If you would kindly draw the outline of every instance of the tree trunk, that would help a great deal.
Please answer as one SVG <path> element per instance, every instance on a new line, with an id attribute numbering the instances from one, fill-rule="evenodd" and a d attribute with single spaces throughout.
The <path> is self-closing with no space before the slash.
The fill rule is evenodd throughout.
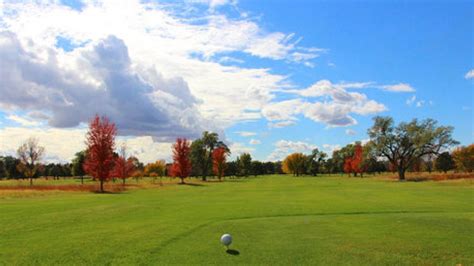
<path id="1" fill-rule="evenodd" d="M 103 185 L 103 180 L 101 177 L 100 182 L 100 192 L 104 193 L 102 192 L 104 192 Z"/>
<path id="2" fill-rule="evenodd" d="M 82 185 L 84 181 L 82 180 L 84 180 L 84 176 L 81 176 L 81 183 Z"/>
<path id="3" fill-rule="evenodd" d="M 186 184 L 184 182 L 184 178 L 180 177 L 181 181 L 181 184 Z"/>
<path id="4" fill-rule="evenodd" d="M 405 179 L 405 169 L 401 168 L 399 168 L 398 171 L 399 177 L 399 181 L 404 181 Z"/>
<path id="5" fill-rule="evenodd" d="M 30 181 L 30 186 L 34 185 L 33 184 L 33 178 L 31 176 Z"/>
<path id="6" fill-rule="evenodd" d="M 207 179 L 206 175 L 202 175 L 202 181 L 207 181 Z"/>
<path id="7" fill-rule="evenodd" d="M 124 177 L 123 180 L 123 186 L 125 186 L 126 179 Z"/>

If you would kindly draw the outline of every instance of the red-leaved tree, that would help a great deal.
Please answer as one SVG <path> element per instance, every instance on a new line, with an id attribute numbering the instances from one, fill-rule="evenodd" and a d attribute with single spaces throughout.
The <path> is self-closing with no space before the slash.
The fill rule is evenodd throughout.
<path id="1" fill-rule="evenodd" d="M 227 152 L 225 148 L 221 147 L 218 148 L 213 150 L 212 154 L 213 170 L 216 175 L 217 175 L 220 181 L 224 175 L 224 173 L 226 166 L 226 156 Z"/>
<path id="2" fill-rule="evenodd" d="M 348 157 L 345 159 L 343 168 L 344 172 L 349 174 L 349 176 L 352 172 L 356 177 L 358 173 L 362 175 L 363 169 L 362 165 L 363 159 L 363 151 L 362 147 L 360 143 L 357 143 L 354 148 L 354 152 L 352 156 Z"/>
<path id="3" fill-rule="evenodd" d="M 343 167 L 344 172 L 349 174 L 349 177 L 352 172 L 353 172 L 352 169 L 352 157 L 349 157 L 345 159 Z"/>
<path id="4" fill-rule="evenodd" d="M 181 184 L 184 184 L 184 179 L 189 176 L 191 172 L 191 168 L 190 153 L 191 152 L 190 143 L 184 138 L 178 138 L 173 146 L 173 163 L 171 167 L 171 176 L 175 177 L 179 177 L 181 180 Z"/>
<path id="5" fill-rule="evenodd" d="M 354 152 L 354 156 L 353 154 L 350 164 L 351 162 L 351 169 L 355 176 L 359 173 L 362 177 L 363 170 L 362 168 L 363 156 L 363 152 L 362 147 L 360 144 L 356 144 L 355 147 Z"/>
<path id="6" fill-rule="evenodd" d="M 100 181 L 100 191 L 104 192 L 103 185 L 105 181 L 109 180 L 111 172 L 114 166 L 114 157 L 113 155 L 115 144 L 116 129 L 115 124 L 110 122 L 108 118 L 104 116 L 100 118 L 97 114 L 89 125 L 89 130 L 86 139 L 87 150 L 88 150 L 86 159 L 84 163 L 84 171 Z"/>
<path id="7" fill-rule="evenodd" d="M 119 155 L 115 160 L 114 167 L 112 172 L 112 176 L 118 178 L 122 179 L 123 185 L 125 185 L 125 183 L 126 179 L 130 177 L 133 173 L 135 169 L 132 158 L 127 159 L 126 152 L 126 147 L 122 146 L 120 150 L 120 154 Z"/>

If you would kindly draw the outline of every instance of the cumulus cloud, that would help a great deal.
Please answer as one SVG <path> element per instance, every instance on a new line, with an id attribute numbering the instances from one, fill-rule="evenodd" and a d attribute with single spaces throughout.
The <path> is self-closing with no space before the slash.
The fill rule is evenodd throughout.
<path id="1" fill-rule="evenodd" d="M 472 69 L 465 74 L 465 79 L 473 79 L 474 77 L 474 69 Z"/>
<path id="2" fill-rule="evenodd" d="M 292 153 L 298 152 L 303 153 L 310 153 L 313 149 L 317 148 L 317 146 L 306 142 L 299 141 L 279 140 L 274 144 L 275 148 L 269 156 L 268 156 L 267 160 L 270 161 L 275 161 L 282 160 L 288 155 Z"/>
<path id="3" fill-rule="evenodd" d="M 358 122 L 353 118 L 351 114 L 367 115 L 379 113 L 387 110 L 385 105 L 369 99 L 365 94 L 346 91 L 350 88 L 361 88 L 369 85 L 371 83 L 346 83 L 334 84 L 328 80 L 320 80 L 306 89 L 298 90 L 291 89 L 289 90 L 283 90 L 283 92 L 294 94 L 305 97 L 277 102 L 269 104 L 262 109 L 262 115 L 270 121 L 292 121 L 296 120 L 299 114 L 316 122 L 324 123 L 329 126 L 347 126 L 354 125 Z M 308 101 L 308 98 L 319 98 L 321 101 Z"/>
<path id="4" fill-rule="evenodd" d="M 224 61 L 243 62 L 227 54 L 234 52 L 242 52 L 258 57 L 297 63 L 307 63 L 324 50 L 313 47 L 303 47 L 298 44 L 299 40 L 293 33 L 269 32 L 259 26 L 256 21 L 246 17 L 234 18 L 219 13 L 199 14 L 184 19 L 177 5 L 166 5 L 155 2 L 101 0 L 97 1 L 84 1 L 80 9 L 72 9 L 55 1 L 27 3 L 19 2 L 8 2 L 3 5 L 4 14 L 1 19 L 3 62 L 16 66 L 11 70 L 4 70 L 1 77 L 9 77 L 10 82 L 18 82 L 17 87 L 24 86 L 21 94 L 8 90 L 3 98 L 3 105 L 34 110 L 41 104 L 53 107 L 49 121 L 52 126 L 72 126 L 84 120 L 90 110 L 96 110 L 110 93 L 122 102 L 126 94 L 132 94 L 132 101 L 144 101 L 143 105 L 137 104 L 142 110 L 166 108 L 173 106 L 180 113 L 173 118 L 178 125 L 168 125 L 152 119 L 150 124 L 133 132 L 131 124 L 123 132 L 142 135 L 157 132 L 166 136 L 177 127 L 186 130 L 191 128 L 196 116 L 213 121 L 222 128 L 243 120 L 255 120 L 261 118 L 260 109 L 275 97 L 273 90 L 287 86 L 286 76 L 270 74 L 270 69 L 229 66 L 222 65 Z M 237 1 L 204 1 L 212 8 L 227 4 L 235 5 Z M 91 96 L 102 98 L 78 110 L 78 102 L 84 103 Z M 159 110 L 156 115 L 146 112 L 147 116 L 158 116 L 165 112 L 165 117 L 175 113 Z M 100 111 L 118 111 L 109 102 Z M 190 108 L 182 109 L 183 105 L 172 105 L 180 101 L 191 104 Z M 58 46 L 58 39 L 67 42 L 69 47 Z M 69 119 L 71 109 L 77 112 Z M 133 85 L 136 92 L 127 91 Z M 129 117 L 120 122 L 132 122 Z M 192 4 L 199 1 L 188 1 L 185 5 Z M 58 112 L 62 107 L 64 116 Z"/>
<path id="5" fill-rule="evenodd" d="M 51 116 L 47 119 L 50 126 L 58 127 L 73 127 L 89 120 L 95 114 L 107 115 L 118 125 L 120 135 L 150 135 L 160 139 L 168 140 L 180 136 L 196 136 L 203 130 L 202 125 L 204 121 L 196 107 L 197 100 L 190 92 L 188 85 L 181 78 L 165 79 L 153 69 L 137 70 L 132 66 L 127 47 L 123 41 L 113 36 L 109 36 L 92 47 L 77 49 L 77 58 L 73 63 L 81 66 L 81 73 L 70 70 L 60 65 L 57 54 L 51 51 L 47 62 L 41 62 L 31 53 L 27 52 L 13 33 L 3 31 L 0 35 L 0 62 L 10 67 L 0 69 L 0 75 L 3 81 L 0 87 L 0 93 L 5 96 L 0 99 L 0 105 L 6 108 L 20 108 L 30 110 L 38 110 L 49 109 Z"/>

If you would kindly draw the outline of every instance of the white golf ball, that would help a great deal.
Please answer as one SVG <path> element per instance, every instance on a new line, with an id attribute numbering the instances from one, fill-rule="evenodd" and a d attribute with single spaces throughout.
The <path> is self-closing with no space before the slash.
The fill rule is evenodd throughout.
<path id="1" fill-rule="evenodd" d="M 232 236 L 229 234 L 226 234 L 222 235 L 220 240 L 223 245 L 228 246 L 232 243 Z"/>

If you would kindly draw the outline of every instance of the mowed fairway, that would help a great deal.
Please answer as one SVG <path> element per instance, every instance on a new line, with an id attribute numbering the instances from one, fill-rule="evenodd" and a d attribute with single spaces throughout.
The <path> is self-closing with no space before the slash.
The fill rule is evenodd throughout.
<path id="1" fill-rule="evenodd" d="M 370 178 L 318 177 L 265 176 L 243 180 L 202 183 L 198 185 L 171 185 L 159 188 L 137 189 L 118 194 L 99 194 L 84 192 L 61 192 L 22 198 L 0 198 L 0 264 L 10 265 L 15 264 L 114 264 L 278 264 L 282 265 L 311 264 L 339 265 L 344 264 L 409 264 L 474 265 L 474 186 L 471 180 L 461 180 L 441 182 L 400 182 Z M 219 239 L 224 232 L 234 236 L 233 254 L 227 254 Z"/>

